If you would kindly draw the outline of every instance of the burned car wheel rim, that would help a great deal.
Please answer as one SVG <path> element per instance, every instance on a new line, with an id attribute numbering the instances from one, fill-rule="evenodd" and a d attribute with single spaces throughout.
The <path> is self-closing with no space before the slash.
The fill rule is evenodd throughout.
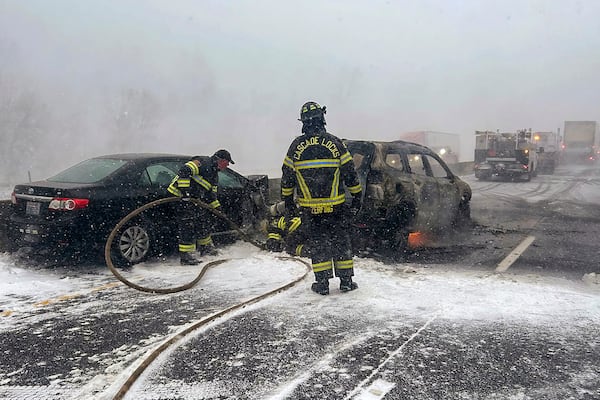
<path id="1" fill-rule="evenodd" d="M 139 262 L 148 254 L 150 247 L 150 238 L 147 231 L 143 228 L 139 226 L 131 226 L 125 230 L 119 239 L 118 247 L 123 258 L 129 262 L 134 263 Z"/>

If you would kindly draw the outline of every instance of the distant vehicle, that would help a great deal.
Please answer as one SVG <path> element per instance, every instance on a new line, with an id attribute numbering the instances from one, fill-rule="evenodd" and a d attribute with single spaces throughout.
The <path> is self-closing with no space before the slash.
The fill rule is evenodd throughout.
<path id="1" fill-rule="evenodd" d="M 561 157 L 561 138 L 559 134 L 555 132 L 533 132 L 532 136 L 532 140 L 536 147 L 538 163 L 537 169 L 539 173 L 546 173 L 553 174 L 557 165 L 560 163 Z"/>
<path id="2" fill-rule="evenodd" d="M 364 201 L 362 209 L 356 220 L 357 235 L 353 235 L 356 247 L 383 247 L 395 250 L 406 250 L 408 235 L 413 232 L 439 232 L 450 227 L 459 225 L 470 219 L 470 202 L 472 194 L 470 186 L 453 173 L 440 156 L 427 147 L 414 143 L 402 141 L 389 142 L 358 140 L 343 140 L 352 155 L 363 190 Z"/>
<path id="3" fill-rule="evenodd" d="M 566 163 L 574 163 L 595 162 L 598 158 L 600 151 L 600 135 L 597 121 L 565 121 L 563 136 L 564 134 L 563 145 L 564 159 Z"/>
<path id="4" fill-rule="evenodd" d="M 425 146 L 429 148 L 439 155 L 442 160 L 447 164 L 451 165 L 459 163 L 460 139 L 460 135 L 451 133 L 431 131 L 416 131 L 414 132 L 406 132 L 399 135 L 399 139 L 404 141 L 416 143 Z"/>
<path id="5" fill-rule="evenodd" d="M 102 249 L 109 234 L 120 220 L 135 209 L 152 201 L 171 196 L 166 189 L 180 167 L 192 157 L 183 155 L 135 153 L 109 155 L 88 159 L 45 180 L 16 185 L 12 197 L 13 210 L 9 222 L 9 234 L 18 245 L 50 248 L 56 251 L 70 250 L 87 254 Z M 113 246 L 115 262 L 122 265 L 139 263 L 152 254 L 159 254 L 176 248 L 177 238 L 177 219 L 174 212 L 174 203 L 168 203 L 145 211 L 126 225 L 116 237 Z M 257 175 L 247 178 L 229 168 L 219 173 L 218 198 L 226 215 L 240 226 L 256 223 L 265 216 L 268 191 L 268 176 Z M 230 225 L 225 221 L 216 219 L 215 232 L 231 231 Z"/>
<path id="6" fill-rule="evenodd" d="M 476 179 L 485 180 L 496 178 L 509 179 L 523 179 L 528 182 L 532 177 L 537 175 L 537 158 L 536 147 L 531 138 L 531 130 L 521 130 L 515 133 L 509 132 L 504 133 L 488 131 L 475 131 L 475 137 L 474 170 Z"/>

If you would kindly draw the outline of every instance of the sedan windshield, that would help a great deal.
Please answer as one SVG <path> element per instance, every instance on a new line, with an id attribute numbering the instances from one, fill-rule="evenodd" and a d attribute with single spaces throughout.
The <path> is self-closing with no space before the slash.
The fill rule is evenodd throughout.
<path id="1" fill-rule="evenodd" d="M 107 177 L 127 163 L 127 161 L 118 159 L 108 159 L 99 158 L 95 159 L 90 159 L 82 162 L 61 172 L 47 180 L 51 182 L 76 183 L 93 183 L 98 182 Z"/>

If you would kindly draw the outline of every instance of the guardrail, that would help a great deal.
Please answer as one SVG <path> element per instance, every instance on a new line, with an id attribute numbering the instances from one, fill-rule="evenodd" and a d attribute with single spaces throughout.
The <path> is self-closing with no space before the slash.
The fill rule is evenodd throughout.
<path id="1" fill-rule="evenodd" d="M 455 164 L 449 165 L 450 168 L 453 173 L 459 176 L 473 174 L 474 161 L 469 161 L 467 162 L 462 162 Z"/>

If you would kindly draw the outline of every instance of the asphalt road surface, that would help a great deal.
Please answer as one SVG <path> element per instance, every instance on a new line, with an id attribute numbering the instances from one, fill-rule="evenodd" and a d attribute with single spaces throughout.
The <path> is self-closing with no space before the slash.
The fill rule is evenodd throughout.
<path id="1" fill-rule="evenodd" d="M 22 293 L 2 293 L 0 337 L 0 399 L 110 399 L 122 396 L 131 399 L 600 399 L 600 287 L 597 244 L 600 227 L 600 174 L 597 168 L 558 169 L 554 175 L 541 175 L 528 182 L 482 182 L 466 177 L 473 188 L 472 225 L 460 232 L 449 232 L 443 237 L 427 238 L 424 246 L 399 259 L 357 257 L 356 276 L 359 290 L 340 294 L 333 279 L 329 297 L 310 292 L 311 273 L 292 288 L 225 315 L 185 335 L 178 335 L 213 314 L 285 284 L 307 273 L 304 264 L 282 260 L 241 243 L 222 250 L 221 256 L 233 259 L 210 271 L 196 287 L 181 293 L 160 295 L 138 292 L 117 282 L 105 266 L 90 264 L 49 268 L 27 265 L 15 255 L 0 255 L 0 267 L 24 278 Z M 198 269 L 180 267 L 174 258 L 138 265 L 125 274 L 136 283 L 157 287 L 171 286 L 192 280 Z M 131 382 L 130 378 L 162 343 L 174 341 Z"/>

